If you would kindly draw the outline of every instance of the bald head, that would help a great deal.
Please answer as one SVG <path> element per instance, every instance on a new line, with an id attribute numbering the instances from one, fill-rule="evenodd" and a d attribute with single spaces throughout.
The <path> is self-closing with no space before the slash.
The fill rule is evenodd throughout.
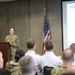
<path id="1" fill-rule="evenodd" d="M 63 53 L 62 54 L 62 59 L 67 62 L 72 61 L 73 61 L 74 57 L 74 53 L 69 49 L 65 49 Z"/>
<path id="2" fill-rule="evenodd" d="M 73 43 L 70 45 L 70 49 L 75 53 L 75 43 Z"/>

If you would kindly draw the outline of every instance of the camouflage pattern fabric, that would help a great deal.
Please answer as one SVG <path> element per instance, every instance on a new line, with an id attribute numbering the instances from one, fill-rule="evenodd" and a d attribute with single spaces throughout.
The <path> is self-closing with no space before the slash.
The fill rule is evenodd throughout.
<path id="1" fill-rule="evenodd" d="M 7 37 L 6 35 L 5 41 L 10 43 L 11 47 L 11 60 L 14 60 L 15 53 L 18 47 L 19 42 L 19 38 L 15 35 L 12 36 L 12 38 L 9 34 Z"/>
<path id="2" fill-rule="evenodd" d="M 19 63 L 13 63 L 7 62 L 6 65 L 6 69 L 10 71 L 12 75 L 22 75 L 22 74 L 19 69 Z"/>
<path id="3" fill-rule="evenodd" d="M 51 73 L 51 75 L 60 75 L 66 71 L 66 67 L 61 67 L 59 68 L 53 69 Z"/>

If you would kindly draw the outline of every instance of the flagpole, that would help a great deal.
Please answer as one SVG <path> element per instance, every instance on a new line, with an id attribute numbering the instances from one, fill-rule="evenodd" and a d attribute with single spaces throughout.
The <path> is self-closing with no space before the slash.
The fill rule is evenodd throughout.
<path id="1" fill-rule="evenodd" d="M 45 0 L 45 5 L 44 12 L 44 16 L 48 15 L 47 14 L 47 0 Z"/>
<path id="2" fill-rule="evenodd" d="M 30 32 L 30 0 L 28 0 L 28 13 L 29 25 L 29 39 L 31 37 Z"/>
<path id="3" fill-rule="evenodd" d="M 46 2 L 45 1 L 46 5 L 45 3 L 44 14 L 44 25 L 43 29 L 44 27 L 43 34 L 43 42 L 42 53 L 45 54 L 46 52 L 46 50 L 45 43 L 47 39 L 51 39 L 51 35 L 49 25 L 47 18 L 47 0 L 45 0 Z"/>
<path id="4" fill-rule="evenodd" d="M 46 17 L 46 8 L 44 8 L 44 17 Z"/>
<path id="5" fill-rule="evenodd" d="M 47 13 L 47 0 L 45 0 L 45 4 L 44 13 L 44 19 L 46 17 Z M 44 34 L 43 35 L 43 46 L 44 48 Z M 44 52 L 43 49 L 44 49 L 43 47 L 42 50 L 42 54 L 44 54 Z"/>

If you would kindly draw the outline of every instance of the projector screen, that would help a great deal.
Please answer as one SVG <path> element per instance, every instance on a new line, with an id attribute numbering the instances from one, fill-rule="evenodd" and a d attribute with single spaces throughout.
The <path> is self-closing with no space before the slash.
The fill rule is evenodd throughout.
<path id="1" fill-rule="evenodd" d="M 74 1 L 70 0 L 72 1 L 62 1 L 62 21 L 63 25 L 62 23 L 63 27 L 62 30 L 63 28 L 63 49 L 69 48 L 69 46 L 73 43 L 75 43 L 75 1 L 73 0 Z"/>

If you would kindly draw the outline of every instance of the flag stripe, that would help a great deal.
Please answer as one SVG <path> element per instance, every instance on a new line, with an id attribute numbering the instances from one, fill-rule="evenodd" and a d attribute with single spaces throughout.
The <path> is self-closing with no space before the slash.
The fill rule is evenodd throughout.
<path id="1" fill-rule="evenodd" d="M 43 42 L 43 55 L 46 51 L 45 43 L 47 39 L 50 39 L 50 34 L 48 21 L 47 20 L 45 15 L 44 20 L 44 28 L 43 33 L 44 31 Z"/>

